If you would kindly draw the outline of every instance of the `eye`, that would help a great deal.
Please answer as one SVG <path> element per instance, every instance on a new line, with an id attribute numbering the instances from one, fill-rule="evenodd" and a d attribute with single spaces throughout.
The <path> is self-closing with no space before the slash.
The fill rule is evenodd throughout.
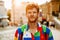
<path id="1" fill-rule="evenodd" d="M 31 12 L 28 12 L 28 14 L 31 14 Z"/>
<path id="2" fill-rule="evenodd" d="M 38 13 L 34 11 L 33 13 L 36 14 L 34 13 Z"/>

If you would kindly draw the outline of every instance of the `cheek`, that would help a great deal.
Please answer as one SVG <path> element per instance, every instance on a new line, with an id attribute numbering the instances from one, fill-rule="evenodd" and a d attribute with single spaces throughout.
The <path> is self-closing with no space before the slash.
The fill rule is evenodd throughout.
<path id="1" fill-rule="evenodd" d="M 27 15 L 30 16 L 30 14 Z"/>
<path id="2" fill-rule="evenodd" d="M 27 18 L 31 17 L 30 16 L 30 14 L 26 14 Z"/>
<path id="3" fill-rule="evenodd" d="M 35 17 L 39 16 L 37 15 L 39 14 L 34 14 Z"/>

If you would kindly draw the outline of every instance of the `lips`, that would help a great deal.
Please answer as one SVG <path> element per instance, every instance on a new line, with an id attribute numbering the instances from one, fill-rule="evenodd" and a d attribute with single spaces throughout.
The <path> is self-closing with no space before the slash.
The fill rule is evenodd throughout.
<path id="1" fill-rule="evenodd" d="M 29 17 L 32 18 L 36 18 L 33 16 Z"/>

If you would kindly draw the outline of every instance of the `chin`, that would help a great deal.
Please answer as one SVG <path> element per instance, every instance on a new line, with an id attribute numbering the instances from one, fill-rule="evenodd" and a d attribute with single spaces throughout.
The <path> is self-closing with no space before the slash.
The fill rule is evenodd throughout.
<path id="1" fill-rule="evenodd" d="M 28 20 L 32 23 L 36 21 L 37 20 Z"/>
<path id="2" fill-rule="evenodd" d="M 30 23 L 34 23 L 36 21 L 30 21 Z"/>

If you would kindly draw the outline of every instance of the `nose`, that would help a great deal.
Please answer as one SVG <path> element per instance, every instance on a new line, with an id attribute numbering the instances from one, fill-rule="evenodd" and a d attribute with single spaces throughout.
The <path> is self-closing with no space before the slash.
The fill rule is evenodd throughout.
<path id="1" fill-rule="evenodd" d="M 34 15 L 33 11 L 31 14 L 32 15 Z"/>

